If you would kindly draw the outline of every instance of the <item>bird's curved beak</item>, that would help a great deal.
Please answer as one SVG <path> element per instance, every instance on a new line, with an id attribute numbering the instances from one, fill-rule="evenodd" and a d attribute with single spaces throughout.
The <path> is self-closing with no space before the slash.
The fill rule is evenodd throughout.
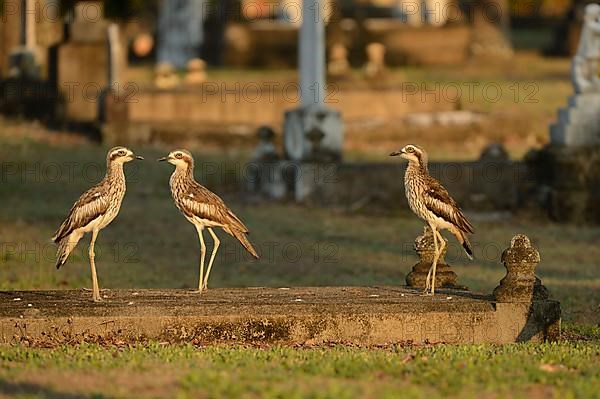
<path id="1" fill-rule="evenodd" d="M 168 157 L 163 157 L 161 158 L 160 158 L 156 161 L 160 162 L 167 161 L 168 159 Z"/>
<path id="2" fill-rule="evenodd" d="M 397 156 L 402 154 L 403 152 L 401 149 L 400 151 L 396 151 L 391 153 L 389 156 Z"/>

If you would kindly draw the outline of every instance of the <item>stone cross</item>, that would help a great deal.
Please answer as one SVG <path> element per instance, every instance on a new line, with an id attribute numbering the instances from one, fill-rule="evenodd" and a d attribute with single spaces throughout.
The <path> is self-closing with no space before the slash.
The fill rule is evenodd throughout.
<path id="1" fill-rule="evenodd" d="M 123 89 L 124 79 L 123 75 L 125 67 L 125 57 L 124 50 L 121 43 L 119 27 L 116 23 L 111 23 L 108 27 L 107 31 L 109 54 L 109 64 L 108 79 L 110 88 L 116 90 L 119 92 Z"/>
<path id="2" fill-rule="evenodd" d="M 185 81 L 186 85 L 191 86 L 197 86 L 203 84 L 207 79 L 206 68 L 206 64 L 204 60 L 197 58 L 195 58 L 190 60 L 187 64 L 187 73 L 185 77 Z"/>
<path id="3" fill-rule="evenodd" d="M 411 287 L 425 288 L 426 284 L 426 278 L 433 261 L 434 255 L 434 246 L 432 230 L 429 226 L 425 226 L 423 234 L 416 238 L 414 244 L 414 248 L 420 259 L 418 263 L 414 265 L 412 271 L 407 275 L 406 280 L 407 285 Z M 446 248 L 439 256 L 436 272 L 436 287 L 455 288 L 467 288 L 457 286 L 457 275 L 445 261 L 444 259 L 446 252 Z"/>
<path id="4" fill-rule="evenodd" d="M 322 105 L 324 101 L 325 77 L 325 35 L 323 19 L 323 10 L 321 7 L 322 1 L 318 0 L 303 0 L 302 24 L 300 28 L 299 57 L 300 88 L 301 92 L 301 102 L 303 106 L 318 105 Z"/>
<path id="5" fill-rule="evenodd" d="M 521 233 L 512 238 L 510 246 L 503 253 L 501 259 L 507 270 L 507 274 L 500 282 L 499 286 L 494 289 L 493 294 L 497 302 L 530 302 L 534 300 L 543 300 L 548 299 L 548 292 L 539 279 L 535 275 L 535 269 L 541 259 L 538 251 L 532 246 L 529 238 Z"/>
<path id="6" fill-rule="evenodd" d="M 324 7 L 325 0 L 303 0 L 302 15 L 302 24 L 300 29 L 299 42 L 300 107 L 290 111 L 286 112 L 284 126 L 284 145 L 286 156 L 290 159 L 296 161 L 307 161 L 313 158 L 315 148 L 307 137 L 308 133 L 317 129 L 324 133 L 323 139 L 319 144 L 319 154 L 327 154 L 327 159 L 341 160 L 343 140 L 343 125 L 340 113 L 325 106 L 324 101 L 326 95 L 325 74 L 325 42 L 324 19 L 326 15 Z"/>

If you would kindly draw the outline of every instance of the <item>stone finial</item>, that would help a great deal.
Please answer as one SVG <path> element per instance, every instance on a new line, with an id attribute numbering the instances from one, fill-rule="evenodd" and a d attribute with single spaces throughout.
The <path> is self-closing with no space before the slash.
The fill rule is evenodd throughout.
<path id="1" fill-rule="evenodd" d="M 434 244 L 432 231 L 429 226 L 425 226 L 423 234 L 417 237 L 414 243 L 414 247 L 420 259 L 418 263 L 414 265 L 411 272 L 407 275 L 406 280 L 407 285 L 412 287 L 425 288 L 426 282 L 426 278 L 434 258 Z M 436 287 L 457 288 L 466 288 L 457 286 L 457 275 L 445 261 L 444 259 L 446 252 L 445 248 L 438 261 L 436 273 Z"/>
<path id="2" fill-rule="evenodd" d="M 365 75 L 370 79 L 378 79 L 382 78 L 385 74 L 385 46 L 380 43 L 369 43 L 367 46 L 367 63 L 365 66 Z"/>
<path id="3" fill-rule="evenodd" d="M 206 64 L 203 60 L 198 58 L 194 58 L 187 63 L 187 73 L 185 79 L 185 83 L 192 86 L 195 85 L 200 85 L 207 80 L 206 69 Z"/>
<path id="4" fill-rule="evenodd" d="M 277 152 L 274 142 L 275 138 L 275 133 L 273 129 L 269 126 L 265 126 L 258 127 L 257 132 L 258 140 L 258 144 L 251 158 L 253 162 L 262 162 L 275 161 L 281 158 Z"/>
<path id="5" fill-rule="evenodd" d="M 509 161 L 509 155 L 507 151 L 504 146 L 500 143 L 491 143 L 485 147 L 482 151 L 480 155 L 480 161 Z"/>
<path id="6" fill-rule="evenodd" d="M 171 89 L 179 85 L 180 80 L 176 73 L 174 66 L 172 64 L 165 62 L 158 64 L 155 70 L 154 84 L 157 88 L 164 89 Z"/>
<path id="7" fill-rule="evenodd" d="M 371 43 L 367 45 L 366 50 L 368 60 L 365 66 L 365 73 L 366 77 L 370 79 L 374 79 L 381 78 L 385 71 L 385 55 L 386 49 L 384 45 L 380 43 Z"/>
<path id="8" fill-rule="evenodd" d="M 337 43 L 332 46 L 330 52 L 329 56 L 330 60 L 327 66 L 329 76 L 333 78 L 341 78 L 346 76 L 350 71 L 350 65 L 348 59 L 348 51 L 344 45 Z"/>
<path id="9" fill-rule="evenodd" d="M 500 285 L 494 289 L 493 293 L 497 302 L 530 302 L 533 300 L 543 300 L 548 298 L 548 292 L 539 279 L 535 275 L 535 269 L 540 260 L 540 253 L 532 246 L 529 238 L 521 233 L 512 238 L 510 247 L 503 252 L 501 259 L 507 270 L 506 276 L 500 281 Z"/>

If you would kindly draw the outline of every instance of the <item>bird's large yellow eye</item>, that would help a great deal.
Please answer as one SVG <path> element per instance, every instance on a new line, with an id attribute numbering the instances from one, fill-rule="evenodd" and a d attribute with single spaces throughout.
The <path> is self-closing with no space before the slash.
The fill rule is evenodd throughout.
<path id="1" fill-rule="evenodd" d="M 414 152 L 414 148 L 412 147 L 407 147 L 406 150 L 407 153 L 411 153 Z"/>
<path id="2" fill-rule="evenodd" d="M 124 150 L 120 150 L 119 152 L 118 150 L 118 155 L 121 156 L 122 156 L 126 155 L 126 151 Z"/>
<path id="3" fill-rule="evenodd" d="M 177 153 L 175 156 L 176 158 L 181 159 L 183 155 L 182 153 Z"/>

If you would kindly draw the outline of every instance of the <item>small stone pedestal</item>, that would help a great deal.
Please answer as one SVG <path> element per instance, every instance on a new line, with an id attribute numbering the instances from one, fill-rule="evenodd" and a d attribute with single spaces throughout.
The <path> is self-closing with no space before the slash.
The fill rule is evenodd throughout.
<path id="1" fill-rule="evenodd" d="M 420 260 L 417 264 L 413 266 L 412 271 L 407 275 L 406 280 L 407 285 L 411 287 L 425 288 L 427 275 L 432 264 L 434 256 L 434 247 L 433 236 L 430 226 L 425 226 L 423 235 L 417 237 L 414 244 L 415 250 L 419 256 Z M 445 248 L 439 258 L 436 271 L 436 277 L 435 286 L 441 288 L 467 289 L 467 287 L 457 285 L 457 275 L 445 261 L 444 259 L 446 252 Z"/>
<path id="2" fill-rule="evenodd" d="M 578 93 L 568 98 L 568 107 L 559 109 L 558 114 L 557 122 L 550 126 L 551 143 L 556 145 L 577 146 L 600 145 L 600 115 L 598 111 L 600 108 L 600 94 L 596 93 Z"/>
<path id="3" fill-rule="evenodd" d="M 517 234 L 511 241 L 511 245 L 503 253 L 501 259 L 507 270 L 506 276 L 500 281 L 500 285 L 494 289 L 493 294 L 497 302 L 531 302 L 535 300 L 547 300 L 549 295 L 547 289 L 542 284 L 540 279 L 535 276 L 535 269 L 540 260 L 540 253 L 532 246 L 529 238 L 522 234 Z"/>

